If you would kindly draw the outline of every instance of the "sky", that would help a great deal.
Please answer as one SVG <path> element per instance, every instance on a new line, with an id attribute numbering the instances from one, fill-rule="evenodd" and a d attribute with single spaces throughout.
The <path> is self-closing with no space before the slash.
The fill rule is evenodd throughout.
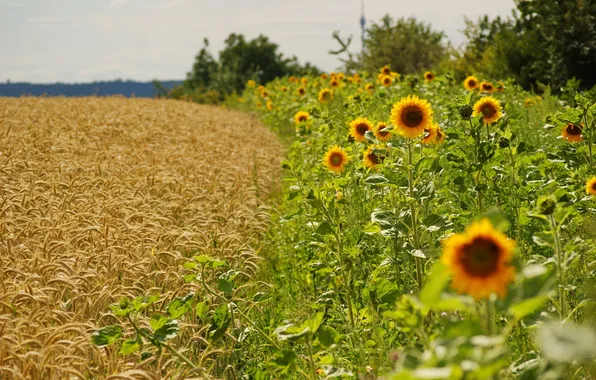
<path id="1" fill-rule="evenodd" d="M 264 34 L 280 46 L 280 50 L 287 56 L 297 56 L 300 62 L 309 62 L 326 71 L 337 69 L 340 64 L 336 56 L 329 55 L 328 51 L 339 47 L 330 35 L 337 29 L 344 38 L 353 34 L 352 51 L 360 50 L 360 0 L 50 0 L 0 0 L 0 81 L 47 83 L 58 81 L 72 83 L 98 80 L 127 79 L 148 81 L 154 79 L 183 79 L 191 66 L 204 38 L 209 38 L 211 52 L 217 54 L 229 32 L 242 33 L 249 39 Z M 464 27 L 464 16 L 476 20 L 479 16 L 487 14 L 493 17 L 510 15 L 515 0 L 364 0 L 365 6 L 364 12 L 368 25 L 388 14 L 395 18 L 413 16 L 419 20 L 431 23 L 433 29 L 443 31 L 456 47 L 466 41 L 461 31 Z"/>

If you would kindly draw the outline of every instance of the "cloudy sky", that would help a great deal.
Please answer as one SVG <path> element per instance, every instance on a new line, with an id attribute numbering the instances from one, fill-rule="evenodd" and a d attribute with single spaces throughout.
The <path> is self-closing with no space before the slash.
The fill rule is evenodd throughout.
<path id="1" fill-rule="evenodd" d="M 327 52 L 338 47 L 331 37 L 332 30 L 339 30 L 343 36 L 354 35 L 353 51 L 360 48 L 359 34 L 360 0 L 54 0 L 0 0 L 0 81 L 63 82 L 80 82 L 118 78 L 140 80 L 184 78 L 205 37 L 210 39 L 212 52 L 217 52 L 230 32 L 242 33 L 251 38 L 263 33 L 279 44 L 285 55 L 296 55 L 301 62 L 308 61 L 328 71 L 339 66 L 336 58 Z M 474 19 L 483 14 L 509 16 L 515 0 L 364 0 L 366 21 L 379 20 L 386 12 L 395 17 L 412 16 L 430 23 L 435 29 L 443 30 L 456 46 L 465 41 L 460 31 L 464 25 L 464 16 Z"/>

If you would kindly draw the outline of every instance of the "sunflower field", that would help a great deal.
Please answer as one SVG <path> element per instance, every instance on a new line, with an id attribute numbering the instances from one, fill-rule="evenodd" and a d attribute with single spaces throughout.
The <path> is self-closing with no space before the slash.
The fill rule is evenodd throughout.
<path id="1" fill-rule="evenodd" d="M 564 100 L 543 91 L 539 96 L 514 85 L 471 75 L 462 82 L 430 72 L 402 77 L 386 65 L 376 73 L 345 74 L 337 73 L 279 79 L 261 86 L 249 80 L 243 95 L 229 100 L 231 105 L 258 113 L 262 121 L 286 139 L 290 147 L 282 166 L 285 192 L 264 245 L 263 278 L 271 284 L 267 299 L 258 303 L 258 341 L 269 347 L 269 354 L 244 362 L 242 368 L 256 378 L 281 378 L 494 379 L 498 378 L 549 379 L 592 378 L 596 375 L 596 245 L 596 176 L 594 150 L 596 139 L 596 96 L 581 92 Z"/>

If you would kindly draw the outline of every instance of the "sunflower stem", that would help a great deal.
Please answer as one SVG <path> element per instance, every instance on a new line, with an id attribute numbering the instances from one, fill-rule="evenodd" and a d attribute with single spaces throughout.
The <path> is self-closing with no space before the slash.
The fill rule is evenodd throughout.
<path id="1" fill-rule="evenodd" d="M 555 242 L 555 252 L 557 264 L 558 291 L 559 299 L 559 316 L 562 321 L 565 317 L 566 313 L 565 293 L 565 260 L 564 255 L 562 251 L 558 228 L 555 219 L 553 215 L 549 215 L 549 220 L 552 231 L 554 236 Z"/>
<path id="2" fill-rule="evenodd" d="M 488 336 L 493 336 L 494 332 L 494 328 L 493 307 L 493 302 L 492 298 L 489 297 L 486 301 L 486 314 L 487 332 Z"/>
<path id="3" fill-rule="evenodd" d="M 408 139 L 407 147 L 408 149 L 408 177 L 409 191 L 408 195 L 411 199 L 409 200 L 410 206 L 412 228 L 413 238 L 413 245 L 414 249 L 418 249 L 419 244 L 418 239 L 418 233 L 416 211 L 415 206 L 413 201 L 414 197 L 413 184 L 414 183 L 412 143 L 411 139 Z M 421 290 L 423 286 L 423 272 L 421 258 L 415 255 L 416 270 L 416 274 L 417 282 L 419 290 Z"/>

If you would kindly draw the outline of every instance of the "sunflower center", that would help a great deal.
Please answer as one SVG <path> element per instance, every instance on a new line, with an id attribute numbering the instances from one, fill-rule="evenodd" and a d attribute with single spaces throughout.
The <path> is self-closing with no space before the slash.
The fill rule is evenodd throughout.
<path id="1" fill-rule="evenodd" d="M 300 116 L 299 117 L 299 122 L 303 122 L 306 121 L 306 116 L 302 115 Z"/>
<path id="2" fill-rule="evenodd" d="M 401 119 L 402 121 L 407 127 L 414 128 L 419 126 L 423 120 L 423 113 L 419 108 L 414 106 L 410 106 L 405 109 L 402 114 Z"/>
<path id="3" fill-rule="evenodd" d="M 482 107 L 482 112 L 485 118 L 489 118 L 493 117 L 496 113 L 496 112 L 495 108 L 488 104 L 487 104 Z"/>
<path id="4" fill-rule="evenodd" d="M 487 84 L 485 84 L 484 86 L 483 84 L 483 89 L 487 91 L 488 91 L 492 90 L 492 86 Z"/>
<path id="5" fill-rule="evenodd" d="M 482 237 L 476 237 L 470 243 L 465 245 L 462 249 L 462 254 L 460 258 L 460 261 L 466 273 L 472 276 L 479 277 L 485 277 L 493 273 L 498 270 L 498 262 L 500 254 L 499 246 L 493 240 Z"/>
<path id="6" fill-rule="evenodd" d="M 388 135 L 389 133 L 390 132 L 386 131 L 385 130 L 386 127 L 382 126 L 384 127 L 379 128 L 379 131 L 378 132 L 380 136 L 384 137 Z"/>
<path id="7" fill-rule="evenodd" d="M 384 81 L 385 84 L 389 84 L 390 83 L 390 79 L 389 78 L 385 78 Z"/>
<path id="8" fill-rule="evenodd" d="M 390 73 L 390 69 L 386 68 L 383 70 L 383 72 L 385 75 L 389 75 Z"/>
<path id="9" fill-rule="evenodd" d="M 381 163 L 384 159 L 384 157 L 382 156 L 377 156 L 374 152 L 373 154 L 372 152 L 368 154 L 368 158 L 373 164 L 377 165 Z"/>
<path id="10" fill-rule="evenodd" d="M 569 124 L 567 128 L 567 133 L 570 135 L 575 135 L 573 136 L 581 135 L 582 132 L 582 128 L 578 126 L 571 124 Z"/>
<path id="11" fill-rule="evenodd" d="M 468 84 L 471 87 L 475 87 L 477 85 L 476 81 L 472 80 L 470 80 L 469 79 Z"/>
<path id="12" fill-rule="evenodd" d="M 596 182 L 593 182 L 591 187 L 592 189 L 592 190 L 596 191 Z"/>
<path id="13" fill-rule="evenodd" d="M 330 157 L 330 161 L 333 166 L 339 166 L 342 164 L 343 160 L 343 156 L 339 153 L 335 152 Z"/>
<path id="14" fill-rule="evenodd" d="M 365 123 L 361 123 L 357 125 L 355 129 L 358 134 L 364 136 L 365 134 L 369 129 L 368 125 L 364 124 Z"/>

